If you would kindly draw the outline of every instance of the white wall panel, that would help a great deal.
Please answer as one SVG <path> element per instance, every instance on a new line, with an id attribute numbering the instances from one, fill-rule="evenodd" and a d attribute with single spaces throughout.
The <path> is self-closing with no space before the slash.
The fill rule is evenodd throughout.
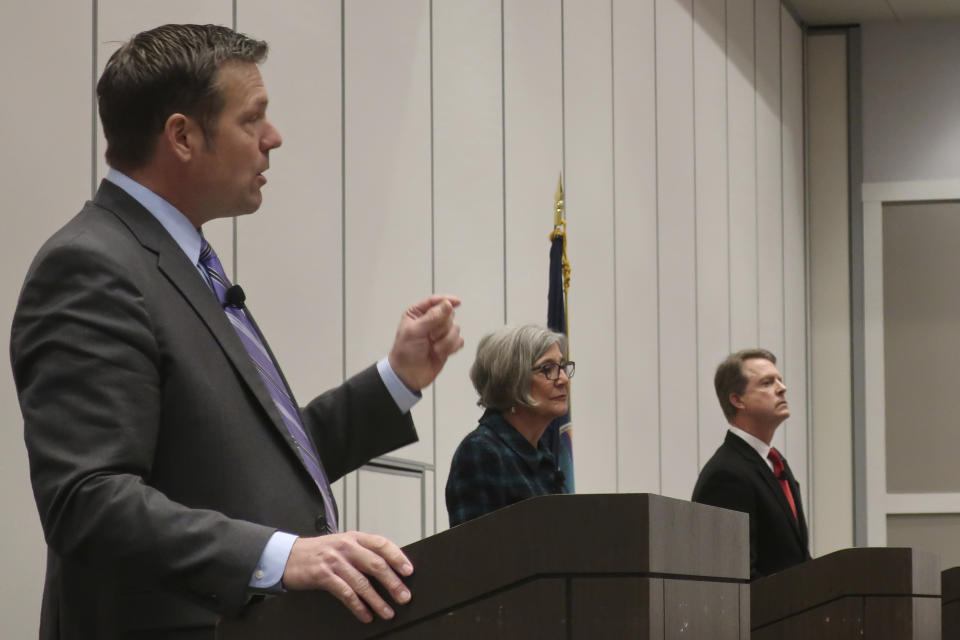
<path id="1" fill-rule="evenodd" d="M 697 414 L 695 373 L 697 369 L 696 322 L 696 258 L 694 180 L 693 96 L 692 21 L 690 0 L 656 0 L 658 219 L 660 357 L 661 458 L 669 462 L 661 468 L 662 494 L 685 499 L 691 495 L 697 473 Z"/>
<path id="2" fill-rule="evenodd" d="M 654 0 L 615 0 L 612 8 L 613 44 L 615 243 L 617 403 L 617 430 L 618 490 L 660 493 L 660 429 L 657 207 L 655 35 L 654 26 Z"/>
<path id="3" fill-rule="evenodd" d="M 754 0 L 727 0 L 727 54 L 728 173 L 730 234 L 730 312 L 731 350 L 756 347 L 758 339 L 758 296 L 757 221 L 756 108 L 754 26 Z"/>
<path id="4" fill-rule="evenodd" d="M 782 358 L 784 341 L 783 248 L 783 225 L 781 173 L 780 9 L 778 0 L 755 0 L 756 84 L 756 118 L 757 222 L 758 345 L 771 350 L 778 358 Z M 782 451 L 784 444 L 784 430 L 778 429 L 772 444 Z"/>
<path id="5" fill-rule="evenodd" d="M 397 3 L 384 0 L 355 0 L 344 4 L 345 144 L 345 323 L 346 369 L 348 375 L 368 366 L 388 353 L 403 309 L 432 293 L 430 40 L 430 18 L 428 1 Z M 394 455 L 432 463 L 433 452 L 432 386 L 427 388 L 413 412 L 421 441 Z"/>
<path id="6" fill-rule="evenodd" d="M 506 321 L 512 325 L 532 322 L 542 324 L 546 323 L 549 253 L 549 236 L 553 223 L 553 198 L 563 163 L 563 153 L 561 17 L 560 4 L 552 0 L 530 0 L 503 3 L 504 93 L 505 232 L 506 270 Z M 575 279 L 571 285 L 571 304 L 575 306 L 579 287 Z M 570 256 L 575 273 L 577 269 L 577 256 Z"/>
<path id="7" fill-rule="evenodd" d="M 299 401 L 304 404 L 318 393 L 340 383 L 343 377 L 342 278 L 342 228 L 340 0 L 278 0 L 269 4 L 245 0 L 238 5 L 237 29 L 271 43 L 271 52 L 261 71 L 270 99 L 268 116 L 284 137 L 283 146 L 271 152 L 268 183 L 263 189 L 264 203 L 258 213 L 238 218 L 237 249 L 237 279 L 244 287 L 249 302 Z"/>
<path id="8" fill-rule="evenodd" d="M 807 90 L 809 219 L 810 357 L 811 428 L 814 488 L 814 518 L 821 524 L 813 531 L 811 552 L 818 556 L 853 544 L 853 526 L 851 368 L 849 249 L 847 154 L 846 36 L 840 32 L 809 37 L 807 44 L 808 86 Z M 868 375 L 876 372 L 868 367 Z"/>
<path id="9" fill-rule="evenodd" d="M 449 359 L 436 384 L 436 520 L 440 529 L 448 526 L 444 490 L 453 453 L 464 435 L 475 428 L 481 411 L 476 405 L 477 395 L 468 377 L 479 339 L 504 323 L 503 166 L 501 55 L 501 17 L 499 0 L 483 0 L 466 3 L 434 3 L 433 8 L 433 50 L 435 283 L 437 291 L 457 294 L 464 300 L 456 315 L 466 344 L 460 353 Z"/>
<path id="10" fill-rule="evenodd" d="M 131 2 L 127 0 L 97 0 L 97 78 L 101 74 L 110 56 L 123 43 L 139 32 L 169 23 L 217 24 L 231 26 L 233 22 L 233 4 L 231 0 L 171 0 L 163 2 Z M 232 276 L 234 260 L 234 222 L 230 218 L 208 222 L 204 226 L 204 235 L 215 249 L 228 274 Z M 103 155 L 106 148 L 106 143 L 98 118 L 97 123 L 97 174 L 98 180 L 106 174 L 108 168 Z"/>
<path id="11" fill-rule="evenodd" d="M 422 473 L 390 470 L 371 465 L 363 467 L 356 473 L 359 502 L 357 528 L 368 533 L 374 533 L 385 536 L 400 546 L 407 545 L 424 537 L 424 523 L 422 517 L 422 504 L 425 480 Z M 397 519 L 394 515 L 401 506 L 408 511 L 410 517 Z"/>
<path id="12" fill-rule="evenodd" d="M 92 152 L 92 69 L 93 63 L 92 12 L 90 3 L 63 3 L 47 1 L 11 3 L 2 11 L 6 29 L 0 44 L 0 74 L 7 89 L 0 105 L 5 142 L 0 152 L 0 185 L 4 194 L 3 229 L 0 239 L 0 322 L 6 344 L 21 284 L 35 253 L 48 236 L 74 216 L 91 194 Z M 46 549 L 30 485 L 21 417 L 7 357 L 0 369 L 0 413 L 4 427 L 0 432 L 3 461 L 0 465 L 0 504 L 4 504 L 5 522 L 0 537 L 6 567 L 0 582 L 0 611 L 4 638 L 36 638 L 43 583 Z"/>
<path id="13" fill-rule="evenodd" d="M 697 286 L 697 395 L 699 434 L 699 467 L 705 464 L 725 437 L 726 424 L 714 390 L 713 379 L 716 367 L 730 352 L 729 266 L 727 193 L 726 18 L 725 4 L 714 0 L 695 0 L 693 5 L 694 25 L 694 111 L 696 202 Z"/>
<path id="14" fill-rule="evenodd" d="M 800 27 L 786 10 L 781 9 L 782 117 L 782 171 L 784 306 L 784 344 L 781 363 L 781 371 L 788 386 L 791 417 L 780 429 L 785 438 L 784 452 L 800 485 L 807 514 L 811 513 L 812 492 L 808 483 L 807 388 L 807 353 L 805 260 L 806 236 L 804 201 L 803 78 L 803 35 Z"/>
<path id="15" fill-rule="evenodd" d="M 564 67 L 566 199 L 568 227 L 568 254 L 577 262 L 569 300 L 571 352 L 578 365 L 572 396 L 577 491 L 581 493 L 617 491 L 616 421 L 616 377 L 614 262 L 612 87 L 610 74 L 596 71 L 611 68 L 611 5 L 582 0 L 564 2 Z"/>

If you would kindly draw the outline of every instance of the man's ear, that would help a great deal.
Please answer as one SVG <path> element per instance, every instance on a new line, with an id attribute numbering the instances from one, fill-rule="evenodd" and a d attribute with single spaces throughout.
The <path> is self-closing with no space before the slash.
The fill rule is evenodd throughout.
<path id="1" fill-rule="evenodd" d="M 729 396 L 729 401 L 732 405 L 738 409 L 744 409 L 745 405 L 740 394 L 730 393 Z"/>
<path id="2" fill-rule="evenodd" d="M 162 136 L 162 140 L 176 158 L 183 162 L 188 162 L 197 154 L 202 147 L 204 140 L 203 133 L 196 121 L 180 113 L 173 113 L 166 120 Z"/>

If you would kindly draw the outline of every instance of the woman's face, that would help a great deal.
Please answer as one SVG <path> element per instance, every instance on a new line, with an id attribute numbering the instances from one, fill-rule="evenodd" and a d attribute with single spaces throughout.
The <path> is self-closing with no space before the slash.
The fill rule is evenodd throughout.
<path id="1" fill-rule="evenodd" d="M 537 404 L 533 409 L 537 413 L 551 419 L 562 416 L 567 413 L 570 380 L 564 371 L 560 368 L 557 379 L 553 380 L 548 379 L 544 372 L 538 369 L 532 372 L 530 394 Z M 555 343 L 534 364 L 534 369 L 548 363 L 552 363 L 559 366 L 564 360 L 559 346 Z"/>

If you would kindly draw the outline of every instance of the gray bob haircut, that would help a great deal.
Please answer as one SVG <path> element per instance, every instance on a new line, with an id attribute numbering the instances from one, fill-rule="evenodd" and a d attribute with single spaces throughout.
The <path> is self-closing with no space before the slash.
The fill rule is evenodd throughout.
<path id="1" fill-rule="evenodd" d="M 535 401 L 530 395 L 532 366 L 556 343 L 566 358 L 567 351 L 567 336 L 538 325 L 531 324 L 517 327 L 505 327 L 484 336 L 478 344 L 476 357 L 470 371 L 470 378 L 479 396 L 478 405 L 503 412 L 517 406 L 535 406 Z"/>

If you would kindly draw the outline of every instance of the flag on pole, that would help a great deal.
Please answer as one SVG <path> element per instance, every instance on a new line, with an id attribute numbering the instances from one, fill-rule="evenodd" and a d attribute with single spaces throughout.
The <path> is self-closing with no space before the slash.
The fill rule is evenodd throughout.
<path id="1" fill-rule="evenodd" d="M 550 252 L 548 309 L 547 325 L 549 329 L 567 335 L 568 339 L 568 353 L 564 355 L 570 360 L 570 348 L 567 311 L 567 297 L 570 281 L 570 267 L 566 254 L 566 235 L 562 179 L 561 175 L 555 196 L 554 219 L 554 226 L 550 236 L 551 245 Z M 574 469 L 572 451 L 572 425 L 570 415 L 572 392 L 568 397 L 568 410 L 567 414 L 553 420 L 545 432 L 546 445 L 555 455 L 560 469 L 565 476 L 565 488 L 568 493 L 575 493 Z"/>

